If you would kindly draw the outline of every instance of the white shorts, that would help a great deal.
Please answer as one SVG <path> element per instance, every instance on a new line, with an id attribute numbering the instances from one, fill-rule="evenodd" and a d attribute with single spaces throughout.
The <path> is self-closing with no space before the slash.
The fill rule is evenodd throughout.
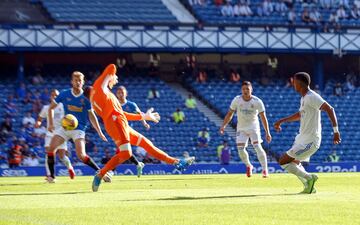
<path id="1" fill-rule="evenodd" d="M 244 131 L 237 131 L 236 134 L 236 142 L 237 144 L 241 143 L 245 143 L 245 147 L 247 147 L 249 138 L 250 138 L 252 144 L 255 142 L 262 143 L 263 141 L 261 137 L 260 130 L 246 130 Z"/>
<path id="2" fill-rule="evenodd" d="M 58 135 L 65 139 L 65 142 L 71 139 L 75 142 L 75 140 L 80 139 L 85 139 L 85 131 L 81 130 L 70 130 L 68 131 L 61 127 L 57 129 L 56 129 L 54 133 L 54 135 Z"/>
<path id="3" fill-rule="evenodd" d="M 45 138 L 45 144 L 44 146 L 45 148 L 50 146 L 51 138 L 52 140 L 53 135 L 46 135 Z M 56 150 L 61 149 L 67 150 L 67 143 L 66 141 L 58 147 L 57 146 Z"/>
<path id="4" fill-rule="evenodd" d="M 317 139 L 312 142 L 303 144 L 304 143 L 294 143 L 290 150 L 289 149 L 286 153 L 291 157 L 296 159 L 297 160 L 302 161 L 309 162 L 311 156 L 318 150 L 320 146 L 320 142 L 319 139 Z"/>

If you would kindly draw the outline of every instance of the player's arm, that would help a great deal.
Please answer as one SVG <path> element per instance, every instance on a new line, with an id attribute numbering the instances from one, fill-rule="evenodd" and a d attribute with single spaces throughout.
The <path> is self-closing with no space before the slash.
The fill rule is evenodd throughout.
<path id="1" fill-rule="evenodd" d="M 233 110 L 230 108 L 224 119 L 223 123 L 220 129 L 220 133 L 223 134 L 224 134 L 225 130 L 226 127 L 231 120 L 232 120 L 235 110 Z"/>
<path id="2" fill-rule="evenodd" d="M 125 117 L 130 121 L 134 121 L 145 120 L 152 121 L 156 123 L 158 123 L 160 119 L 160 115 L 156 112 L 152 112 L 155 110 L 153 108 L 149 108 L 146 113 L 141 112 L 140 114 L 136 114 L 124 112 Z"/>
<path id="3" fill-rule="evenodd" d="M 47 114 L 46 107 L 44 106 L 39 114 L 34 126 L 35 128 L 39 128 L 41 126 L 42 122 L 43 119 L 47 117 Z"/>
<path id="4" fill-rule="evenodd" d="M 287 117 L 281 119 L 275 122 L 274 125 L 275 130 L 279 132 L 280 130 L 281 132 L 281 124 L 287 122 L 292 122 L 299 121 L 301 117 L 300 112 L 296 112 L 298 113 L 295 113 Z"/>
<path id="5" fill-rule="evenodd" d="M 97 132 L 100 137 L 103 141 L 107 141 L 107 139 L 103 133 L 100 126 L 97 118 L 93 110 L 92 109 L 88 111 L 88 116 L 91 123 L 94 128 Z"/>
<path id="6" fill-rule="evenodd" d="M 49 132 L 53 132 L 55 128 L 54 125 L 54 110 L 57 106 L 59 104 L 55 101 L 52 101 L 49 107 L 48 112 L 49 125 L 48 130 Z"/>
<path id="7" fill-rule="evenodd" d="M 272 139 L 269 128 L 267 117 L 265 111 L 259 113 L 261 121 L 263 125 L 266 135 L 266 139 L 268 143 L 270 143 Z"/>
<path id="8" fill-rule="evenodd" d="M 112 76 L 114 76 L 116 73 L 116 66 L 113 64 L 109 64 L 111 65 L 108 65 L 102 74 L 98 77 L 94 83 L 93 87 L 97 89 L 101 88 L 102 90 L 102 91 L 106 92 L 110 81 Z"/>
<path id="9" fill-rule="evenodd" d="M 147 120 L 141 120 L 141 121 L 143 125 L 147 130 L 150 129 L 150 125 L 145 121 Z M 136 106 L 136 111 L 139 115 L 140 114 L 142 113 L 140 109 L 137 107 Z"/>
<path id="10" fill-rule="evenodd" d="M 43 118 L 39 116 L 38 117 L 36 121 L 34 126 L 35 128 L 39 128 L 41 126 Z"/>
<path id="11" fill-rule="evenodd" d="M 333 127 L 333 133 L 334 131 L 333 142 L 335 144 L 339 144 L 341 141 L 340 133 L 338 127 L 338 123 L 335 111 L 333 107 L 326 102 L 322 104 L 320 108 L 321 111 L 325 111 L 330 119 Z"/>

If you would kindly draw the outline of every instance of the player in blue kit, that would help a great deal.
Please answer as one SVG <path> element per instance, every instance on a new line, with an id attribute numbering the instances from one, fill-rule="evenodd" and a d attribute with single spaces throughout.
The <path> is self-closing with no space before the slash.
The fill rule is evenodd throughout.
<path id="1" fill-rule="evenodd" d="M 107 141 L 106 137 L 103 134 L 96 116 L 88 99 L 83 95 L 84 75 L 80 72 L 76 71 L 72 73 L 71 85 L 72 83 L 72 88 L 63 91 L 54 99 L 49 108 L 49 125 L 48 130 L 55 133 L 51 140 L 49 148 L 47 152 L 47 158 L 46 162 L 50 171 L 50 175 L 47 180 L 49 183 L 53 183 L 55 178 L 55 158 L 54 158 L 57 147 L 70 139 L 74 140 L 77 157 L 84 163 L 88 165 L 96 171 L 100 169 L 98 165 L 86 154 L 85 147 L 85 131 L 88 125 L 88 118 L 102 140 Z M 74 130 L 66 130 L 61 126 L 55 130 L 54 129 L 54 109 L 59 103 L 63 103 L 65 114 L 72 114 L 78 119 L 78 127 Z M 110 176 L 104 176 L 104 181 L 110 181 Z"/>
<path id="2" fill-rule="evenodd" d="M 121 104 L 123 110 L 126 112 L 137 114 L 140 114 L 141 112 L 140 108 L 138 107 L 136 103 L 128 100 L 127 98 L 128 94 L 127 89 L 123 86 L 119 86 L 116 92 L 116 96 Z M 139 178 L 142 174 L 143 167 L 145 166 L 143 162 L 139 162 L 137 158 L 133 155 L 128 159 L 137 166 L 137 175 Z M 141 121 L 141 122 L 147 130 L 150 129 L 150 125 L 144 120 Z M 117 148 L 117 152 L 119 151 Z"/>

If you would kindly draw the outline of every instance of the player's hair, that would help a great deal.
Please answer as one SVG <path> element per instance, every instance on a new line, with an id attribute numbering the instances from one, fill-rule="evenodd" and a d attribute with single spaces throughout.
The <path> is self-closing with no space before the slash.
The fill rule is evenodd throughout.
<path id="1" fill-rule="evenodd" d="M 127 94 L 127 90 L 125 86 L 120 86 L 116 89 L 118 90 L 120 89 L 124 89 Z"/>
<path id="2" fill-rule="evenodd" d="M 60 92 L 56 89 L 52 89 L 50 93 L 56 92 L 58 93 Z"/>
<path id="3" fill-rule="evenodd" d="M 84 89 L 84 93 L 83 93 L 86 98 L 90 99 L 91 92 L 93 88 L 92 86 L 86 86 Z"/>
<path id="4" fill-rule="evenodd" d="M 241 86 L 252 86 L 251 82 L 249 81 L 243 81 Z"/>
<path id="5" fill-rule="evenodd" d="M 84 74 L 79 71 L 74 71 L 72 74 L 72 79 L 75 77 L 80 77 L 83 81 L 85 76 L 84 75 Z"/>
<path id="6" fill-rule="evenodd" d="M 311 82 L 311 79 L 309 74 L 305 72 L 299 72 L 295 74 L 294 77 L 297 80 L 302 81 L 305 85 L 309 86 Z"/>

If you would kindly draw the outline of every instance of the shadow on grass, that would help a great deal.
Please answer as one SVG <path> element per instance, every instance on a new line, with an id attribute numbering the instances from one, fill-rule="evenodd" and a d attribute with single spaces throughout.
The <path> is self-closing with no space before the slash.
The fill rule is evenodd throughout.
<path id="1" fill-rule="evenodd" d="M 0 197 L 5 196 L 33 196 L 50 195 L 66 195 L 81 194 L 90 193 L 88 192 L 38 192 L 32 192 L 30 193 L 0 193 Z"/>
<path id="2" fill-rule="evenodd" d="M 262 197 L 283 196 L 289 196 L 302 195 L 304 194 L 296 193 L 280 193 L 278 194 L 260 194 L 242 195 L 238 195 L 218 196 L 208 196 L 198 197 L 178 196 L 169 198 L 149 199 L 141 199 L 123 200 L 126 201 L 130 202 L 143 201 L 174 201 L 193 200 L 201 200 L 214 199 L 239 198 L 243 198 Z"/>

